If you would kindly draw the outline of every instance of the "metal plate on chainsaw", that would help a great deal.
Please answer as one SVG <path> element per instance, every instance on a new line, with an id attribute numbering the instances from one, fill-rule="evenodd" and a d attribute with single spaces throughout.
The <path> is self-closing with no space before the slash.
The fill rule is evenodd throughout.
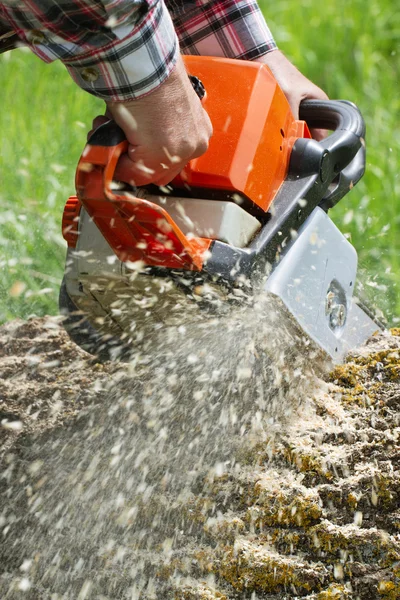
<path id="1" fill-rule="evenodd" d="M 357 255 L 355 250 L 322 209 L 316 208 L 300 229 L 296 238 L 288 245 L 283 257 L 266 282 L 264 290 L 278 296 L 306 333 L 336 361 L 340 361 L 349 350 L 361 344 L 380 327 L 362 310 L 356 304 L 353 294 L 357 269 Z"/>
<path id="2" fill-rule="evenodd" d="M 260 222 L 237 204 L 230 201 L 197 199 L 150 195 L 144 190 L 138 190 L 137 196 L 147 200 L 164 208 L 186 235 L 191 234 L 200 237 L 218 240 L 238 248 L 243 248 L 249 244 L 254 235 L 261 227 Z"/>

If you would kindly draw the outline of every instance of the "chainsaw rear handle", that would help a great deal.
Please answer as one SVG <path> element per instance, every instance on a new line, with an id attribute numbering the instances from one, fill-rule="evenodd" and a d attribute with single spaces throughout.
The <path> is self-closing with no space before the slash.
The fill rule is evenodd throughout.
<path id="1" fill-rule="evenodd" d="M 326 211 L 331 208 L 361 179 L 365 170 L 366 156 L 364 139 L 365 135 L 365 122 L 359 110 L 353 103 L 342 100 L 306 100 L 300 104 L 300 118 L 306 121 L 309 127 L 333 130 L 332 134 L 320 142 L 314 140 L 302 138 L 296 141 L 292 151 L 290 165 L 290 172 L 292 176 L 301 177 L 313 174 L 318 174 L 321 182 L 329 185 L 328 191 L 321 201 L 320 206 Z"/>
<path id="2" fill-rule="evenodd" d="M 300 105 L 300 119 L 305 120 L 310 128 L 316 128 L 327 129 L 337 131 L 347 131 L 353 133 L 358 137 L 365 137 L 365 122 L 360 112 L 354 103 L 344 100 L 304 100 Z"/>

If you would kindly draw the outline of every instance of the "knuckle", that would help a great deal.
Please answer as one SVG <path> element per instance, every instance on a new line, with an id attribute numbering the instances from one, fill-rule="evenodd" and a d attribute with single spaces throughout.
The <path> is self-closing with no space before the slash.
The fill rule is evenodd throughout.
<path id="1" fill-rule="evenodd" d="M 196 145 L 195 146 L 193 150 L 193 157 L 198 157 L 205 153 L 208 150 L 209 146 L 209 141 L 211 137 L 212 133 L 212 128 L 206 128 L 206 130 L 202 132 L 202 134 L 198 136 Z"/>
<path id="2" fill-rule="evenodd" d="M 191 158 L 195 158 L 199 157 L 207 151 L 209 145 L 208 140 L 207 138 L 202 138 L 198 140 L 191 153 Z"/>
<path id="3" fill-rule="evenodd" d="M 203 138 L 199 144 L 198 147 L 198 151 L 200 154 L 204 154 L 208 149 L 209 145 L 209 138 Z"/>

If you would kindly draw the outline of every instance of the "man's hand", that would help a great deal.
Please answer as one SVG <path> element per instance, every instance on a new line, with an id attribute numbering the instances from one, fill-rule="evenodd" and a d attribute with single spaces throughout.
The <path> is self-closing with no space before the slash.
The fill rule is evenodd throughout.
<path id="1" fill-rule="evenodd" d="M 304 76 L 298 70 L 279 50 L 274 50 L 257 60 L 269 67 L 278 83 L 288 100 L 294 116 L 298 120 L 299 112 L 299 107 L 302 100 L 307 99 L 311 99 L 328 100 L 328 95 Z M 318 129 L 313 129 L 312 134 L 315 139 L 320 140 L 326 136 L 326 131 Z"/>
<path id="2" fill-rule="evenodd" d="M 181 58 L 179 58 L 176 68 L 166 81 L 152 93 L 140 99 L 124 103 L 107 103 L 107 115 L 115 120 L 123 130 L 130 144 L 128 153 L 119 160 L 115 176 L 118 180 L 131 183 L 136 186 L 152 183 L 159 185 L 166 185 L 182 170 L 189 160 L 200 156 L 207 150 L 209 140 L 212 134 L 212 126 L 209 118 L 192 86 Z M 95 127 L 106 120 L 106 117 L 98 117 L 94 122 Z"/>

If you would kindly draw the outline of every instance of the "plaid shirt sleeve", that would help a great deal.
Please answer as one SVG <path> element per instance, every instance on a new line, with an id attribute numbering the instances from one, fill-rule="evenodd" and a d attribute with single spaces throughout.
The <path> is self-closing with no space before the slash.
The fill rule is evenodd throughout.
<path id="1" fill-rule="evenodd" d="M 171 0 L 165 5 L 163 0 L 27 0 L 21 2 L 6 0 L 0 3 L 1 21 L 17 33 L 23 44 L 29 45 L 33 52 L 48 63 L 58 59 L 62 61 L 77 84 L 86 91 L 107 101 L 125 101 L 139 98 L 151 92 L 164 82 L 175 66 L 179 52 L 178 36 L 182 53 L 232 57 L 251 60 L 260 57 L 276 47 L 256 0 L 221 0 L 216 2 L 203 0 Z"/>
<path id="2" fill-rule="evenodd" d="M 175 29 L 179 38 L 182 54 L 190 54 L 225 57 L 246 60 L 254 60 L 266 54 L 277 47 L 256 0 L 221 0 L 217 1 L 197 0 L 188 1 L 182 0 L 170 0 L 167 5 L 173 18 Z"/>

